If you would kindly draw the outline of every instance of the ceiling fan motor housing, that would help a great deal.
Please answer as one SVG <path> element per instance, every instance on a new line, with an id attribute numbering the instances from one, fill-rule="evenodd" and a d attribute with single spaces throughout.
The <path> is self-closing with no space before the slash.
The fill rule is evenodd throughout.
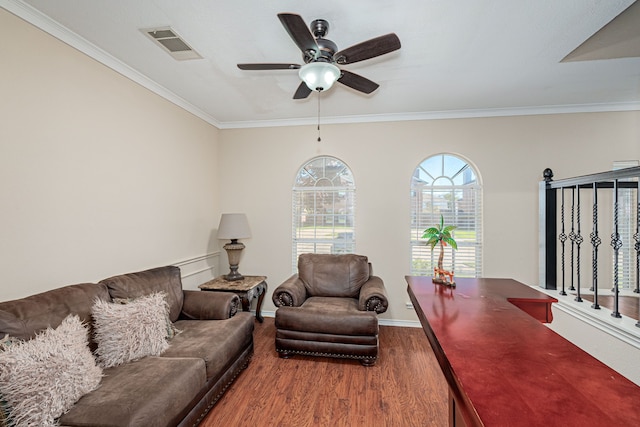
<path id="1" fill-rule="evenodd" d="M 321 19 L 317 19 L 312 21 L 310 25 L 310 29 L 312 33 L 317 38 L 322 38 L 328 34 L 329 26 L 328 20 Z"/>
<path id="2" fill-rule="evenodd" d="M 279 13 L 278 17 L 287 32 L 302 53 L 304 65 L 281 63 L 238 64 L 239 68 L 245 70 L 284 70 L 299 69 L 299 76 L 303 81 L 298 87 L 294 95 L 293 99 L 305 99 L 313 90 L 320 91 L 329 89 L 336 81 L 359 92 L 370 94 L 378 88 L 378 84 L 350 71 L 341 69 L 336 65 L 346 65 L 377 57 L 398 50 L 401 46 L 399 38 L 393 33 L 386 34 L 351 46 L 340 51 L 334 42 L 325 38 L 329 29 L 329 23 L 323 19 L 316 19 L 308 26 L 300 15 L 289 13 Z"/>
<path id="3" fill-rule="evenodd" d="M 303 52 L 303 62 L 308 63 L 319 61 L 324 62 L 334 62 L 333 56 L 338 50 L 337 45 L 332 41 L 323 37 L 328 33 L 329 27 L 329 23 L 323 19 L 317 19 L 311 22 L 310 27 L 311 33 L 314 35 L 316 44 L 320 51 L 312 50 L 307 50 Z"/>
<path id="4" fill-rule="evenodd" d="M 337 50 L 337 45 L 333 41 L 326 39 L 319 38 L 315 40 L 320 51 L 315 53 L 312 57 L 304 55 L 305 64 L 306 63 L 319 61 L 324 62 L 334 62 L 333 56 Z"/>

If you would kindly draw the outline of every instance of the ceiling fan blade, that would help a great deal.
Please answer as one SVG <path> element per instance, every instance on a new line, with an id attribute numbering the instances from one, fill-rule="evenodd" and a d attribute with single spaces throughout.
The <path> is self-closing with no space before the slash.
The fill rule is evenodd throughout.
<path id="1" fill-rule="evenodd" d="M 309 89 L 305 82 L 301 82 L 301 83 L 297 89 L 293 97 L 293 99 L 303 99 L 308 97 L 312 91 L 313 90 Z"/>
<path id="2" fill-rule="evenodd" d="M 379 86 L 378 84 L 357 74 L 345 70 L 341 70 L 342 75 L 337 81 L 347 86 L 364 93 L 369 94 L 376 90 Z"/>
<path id="3" fill-rule="evenodd" d="M 374 38 L 352 46 L 336 53 L 334 56 L 335 61 L 339 64 L 349 64 L 365 60 L 386 54 L 396 50 L 400 49 L 401 45 L 400 41 L 395 33 L 390 33 L 385 35 Z"/>
<path id="4" fill-rule="evenodd" d="M 304 54 L 314 58 L 319 50 L 318 46 L 313 35 L 300 15 L 287 13 L 280 13 L 278 16 L 282 24 L 285 28 L 289 35 Z"/>
<path id="5" fill-rule="evenodd" d="M 271 70 L 292 69 L 299 69 L 301 66 L 297 64 L 275 63 L 246 63 L 242 64 L 237 64 L 238 68 L 245 70 Z"/>

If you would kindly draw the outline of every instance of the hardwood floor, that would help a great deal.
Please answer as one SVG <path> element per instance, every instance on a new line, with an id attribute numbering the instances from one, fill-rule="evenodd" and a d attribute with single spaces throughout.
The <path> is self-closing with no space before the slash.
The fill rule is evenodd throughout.
<path id="1" fill-rule="evenodd" d="M 201 427 L 228 426 L 287 427 L 332 426 L 446 426 L 448 422 L 447 385 L 422 329 L 384 326 L 380 326 L 380 355 L 375 367 L 364 367 L 358 361 L 337 359 L 296 356 L 290 359 L 279 359 L 274 346 L 275 328 L 273 318 L 265 318 L 264 323 L 257 323 L 254 334 L 255 354 L 247 369 L 241 374 L 201 424 Z"/>
<path id="2" fill-rule="evenodd" d="M 624 316 L 637 320 L 640 318 L 640 298 L 636 296 L 623 296 L 619 296 L 618 311 Z M 598 304 L 611 310 L 614 310 L 614 298 L 611 294 L 598 295 Z M 594 298 L 594 295 L 583 295 L 580 296 L 586 301 L 593 302 Z"/>

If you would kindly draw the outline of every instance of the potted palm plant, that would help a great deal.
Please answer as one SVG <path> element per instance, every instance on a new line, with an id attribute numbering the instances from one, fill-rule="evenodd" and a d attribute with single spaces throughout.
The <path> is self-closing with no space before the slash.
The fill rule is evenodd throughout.
<path id="1" fill-rule="evenodd" d="M 453 279 L 453 271 L 448 271 L 443 269 L 444 248 L 448 243 L 454 250 L 457 250 L 457 244 L 450 232 L 455 229 L 457 226 L 449 225 L 445 226 L 442 214 L 440 217 L 440 223 L 436 226 L 425 229 L 422 238 L 427 240 L 426 244 L 431 246 L 432 252 L 438 243 L 440 247 L 440 255 L 439 253 L 437 268 L 434 268 L 434 273 L 433 282 L 450 286 L 455 286 L 455 283 Z"/>

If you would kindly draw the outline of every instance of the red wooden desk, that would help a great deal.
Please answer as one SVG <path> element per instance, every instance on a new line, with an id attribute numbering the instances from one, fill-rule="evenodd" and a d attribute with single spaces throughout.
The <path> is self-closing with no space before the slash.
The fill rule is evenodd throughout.
<path id="1" fill-rule="evenodd" d="M 636 385 L 543 325 L 540 321 L 555 299 L 532 288 L 510 279 L 472 279 L 456 278 L 457 287 L 453 289 L 433 284 L 430 277 L 406 276 L 408 291 L 422 325 L 448 383 L 450 392 L 450 426 L 581 426 L 640 426 L 640 388 Z M 532 313 L 535 318 L 521 310 Z"/>

